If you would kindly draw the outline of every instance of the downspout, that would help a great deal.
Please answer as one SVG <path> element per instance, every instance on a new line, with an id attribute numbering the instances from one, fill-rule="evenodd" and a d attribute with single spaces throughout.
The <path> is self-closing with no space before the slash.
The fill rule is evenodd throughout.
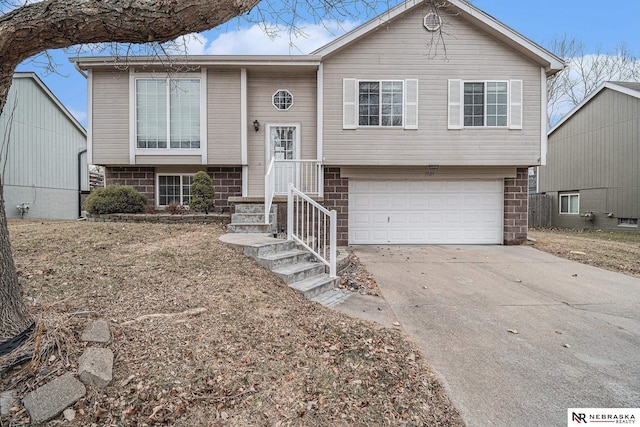
<path id="1" fill-rule="evenodd" d="M 78 173 L 78 218 L 82 217 L 82 181 L 82 154 L 87 153 L 87 149 L 86 148 L 78 153 L 78 169 L 77 167 Z"/>

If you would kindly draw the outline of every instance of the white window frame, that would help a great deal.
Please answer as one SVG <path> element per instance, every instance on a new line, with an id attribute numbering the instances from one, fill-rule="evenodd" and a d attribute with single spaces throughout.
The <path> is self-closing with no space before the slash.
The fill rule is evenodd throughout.
<path id="1" fill-rule="evenodd" d="M 474 128 L 503 129 L 509 127 L 510 114 L 510 93 L 511 89 L 509 80 L 463 80 L 461 86 L 462 94 L 461 98 L 462 116 L 462 128 Z M 506 116 L 506 124 L 498 126 L 487 126 L 487 96 L 488 94 L 487 87 L 489 83 L 504 83 L 507 87 L 507 91 L 506 95 L 507 99 L 506 108 L 507 109 Z M 465 116 L 464 111 L 465 106 L 464 97 L 464 88 L 466 84 L 483 84 L 483 126 L 464 125 L 464 120 Z"/>
<path id="2" fill-rule="evenodd" d="M 293 107 L 294 103 L 294 99 L 292 94 L 290 90 L 284 89 L 278 89 L 273 93 L 272 98 L 272 104 L 276 110 L 281 111 L 287 111 L 291 109 Z M 275 98 L 280 92 L 284 92 L 288 93 L 288 94 L 291 99 L 291 101 L 290 105 L 285 108 L 279 108 L 277 104 L 276 106 Z"/>
<path id="3" fill-rule="evenodd" d="M 453 130 L 472 129 L 476 130 L 485 129 L 490 129 L 494 130 L 498 129 L 523 130 L 523 80 L 513 79 L 497 79 L 493 80 L 475 79 L 448 79 L 448 129 Z M 498 126 L 487 126 L 487 92 L 486 88 L 489 83 L 507 83 L 507 124 Z M 483 126 L 464 126 L 464 86 L 469 83 L 478 83 L 483 84 L 484 89 L 483 100 Z"/>
<path id="4" fill-rule="evenodd" d="M 195 175 L 195 173 L 174 173 L 156 173 L 155 184 L 156 203 L 156 207 L 161 208 L 165 208 L 169 205 L 160 205 L 160 177 L 165 176 L 169 176 L 173 177 L 180 176 L 180 201 L 179 205 L 182 206 L 187 207 L 189 206 L 184 204 L 184 196 L 182 191 L 183 185 L 182 180 L 184 176 L 189 176 L 193 178 Z"/>
<path id="5" fill-rule="evenodd" d="M 638 218 L 618 218 L 618 226 L 624 228 L 638 228 Z M 635 221 L 635 223 L 632 222 Z"/>
<path id="6" fill-rule="evenodd" d="M 559 194 L 558 202 L 558 206 L 559 214 L 562 215 L 579 215 L 580 211 L 580 194 L 577 192 L 573 192 L 571 193 L 563 193 Z M 563 212 L 562 209 L 562 198 L 566 197 L 569 198 L 568 203 L 568 207 L 570 211 L 571 203 L 571 197 L 575 197 L 573 196 L 577 197 L 577 207 L 576 212 Z"/>
<path id="7" fill-rule="evenodd" d="M 358 128 L 373 128 L 396 129 L 405 129 L 406 102 L 406 85 L 405 80 L 395 79 L 356 79 L 356 119 Z M 382 83 L 402 83 L 402 123 L 399 125 L 382 125 Z M 359 100 L 359 87 L 360 83 L 366 83 L 368 82 L 379 83 L 380 90 L 378 107 L 379 107 L 379 125 L 360 125 L 360 119 L 359 109 L 360 105 Z"/>
<path id="8" fill-rule="evenodd" d="M 201 164 L 207 164 L 207 117 L 206 98 L 207 88 L 206 84 L 207 80 L 207 74 L 206 69 L 202 69 L 201 72 L 191 73 L 178 73 L 174 74 L 164 73 L 142 73 L 131 70 L 129 75 L 130 79 L 129 90 L 130 101 L 129 105 L 130 109 L 130 164 L 136 164 L 136 156 L 154 156 L 161 155 L 182 156 L 186 155 L 191 156 L 201 156 Z M 200 86 L 199 108 L 200 112 L 200 148 L 171 148 L 170 137 L 167 141 L 167 148 L 137 148 L 137 103 L 136 94 L 137 80 L 164 80 L 168 82 L 172 80 L 199 80 Z M 169 138 L 170 136 L 170 108 L 167 108 L 167 132 Z M 167 106 L 170 107 L 170 85 L 168 85 L 167 96 Z"/>

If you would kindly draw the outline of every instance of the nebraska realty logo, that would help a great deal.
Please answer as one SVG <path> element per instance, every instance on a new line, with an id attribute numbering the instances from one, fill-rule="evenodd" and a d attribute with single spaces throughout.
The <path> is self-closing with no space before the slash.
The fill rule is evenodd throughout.
<path id="1" fill-rule="evenodd" d="M 570 408 L 567 412 L 567 426 L 575 426 L 594 423 L 601 425 L 616 424 L 635 425 L 640 418 L 640 408 Z M 640 425 L 640 421 L 637 425 Z"/>

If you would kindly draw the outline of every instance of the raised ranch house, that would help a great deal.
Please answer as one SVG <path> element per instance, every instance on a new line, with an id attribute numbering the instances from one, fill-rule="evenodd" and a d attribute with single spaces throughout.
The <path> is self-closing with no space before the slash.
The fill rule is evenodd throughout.
<path id="1" fill-rule="evenodd" d="M 176 65 L 170 73 L 157 58 L 130 57 L 125 64 L 114 58 L 97 57 L 76 59 L 77 65 L 87 72 L 89 104 L 89 162 L 106 166 L 107 182 L 134 185 L 158 207 L 174 203 L 189 204 L 191 176 L 198 170 L 207 170 L 215 181 L 217 210 L 230 210 L 238 202 L 264 202 L 271 186 L 278 204 L 290 183 L 328 208 L 337 210 L 337 239 L 339 244 L 517 244 L 525 240 L 527 232 L 527 167 L 544 163 L 546 152 L 546 78 L 563 68 L 563 61 L 465 1 L 451 0 L 436 15 L 430 4 L 408 0 L 310 54 L 302 56 L 192 56 Z"/>
<path id="2" fill-rule="evenodd" d="M 550 130 L 548 162 L 539 172 L 539 191 L 551 195 L 552 203 L 551 225 L 560 227 L 611 229 L 631 231 L 638 231 L 638 221 L 640 210 L 640 83 L 616 82 L 607 82 L 597 89 Z"/>
<path id="3" fill-rule="evenodd" d="M 0 143 L 0 171 L 3 175 L 5 209 L 7 218 L 44 219 L 77 219 L 81 214 L 81 193 L 89 190 L 87 155 L 87 138 L 85 129 L 61 103 L 36 74 L 31 72 L 19 72 L 14 74 L 4 110 L 0 118 L 0 129 L 2 136 Z"/>

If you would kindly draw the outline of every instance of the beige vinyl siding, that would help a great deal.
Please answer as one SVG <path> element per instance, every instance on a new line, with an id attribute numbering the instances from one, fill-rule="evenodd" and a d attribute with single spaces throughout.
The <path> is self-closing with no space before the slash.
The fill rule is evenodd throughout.
<path id="1" fill-rule="evenodd" d="M 423 17 L 429 10 L 427 6 L 411 11 L 324 61 L 324 147 L 325 165 L 423 165 L 427 164 L 450 165 L 537 165 L 540 154 L 541 126 L 541 68 L 515 51 L 477 29 L 458 16 L 447 15 L 444 42 L 446 46 L 446 60 L 442 44 L 430 48 L 428 42 L 434 35 L 423 28 Z M 419 79 L 418 130 L 374 128 L 342 129 L 342 83 L 344 78 L 371 79 Z M 514 79 L 523 81 L 523 130 L 477 128 L 448 130 L 448 79 L 459 79 L 473 81 Z"/>
<path id="2" fill-rule="evenodd" d="M 299 72 L 295 74 L 274 74 L 249 70 L 248 75 L 248 121 L 249 125 L 248 138 L 248 162 L 249 166 L 248 189 L 248 196 L 264 196 L 264 182 L 266 145 L 265 147 L 267 124 L 300 124 L 300 159 L 317 159 L 317 151 L 316 76 L 315 72 L 306 74 Z M 278 90 L 287 90 L 293 95 L 293 104 L 291 108 L 285 111 L 277 110 L 272 103 L 272 96 Z M 255 132 L 253 128 L 253 120 L 258 120 L 260 124 L 260 132 Z"/>
<path id="3" fill-rule="evenodd" d="M 202 161 L 201 155 L 136 155 L 136 165 L 146 166 L 147 165 L 200 165 Z"/>
<path id="4" fill-rule="evenodd" d="M 208 69 L 207 87 L 208 153 L 208 164 L 215 165 L 241 165 L 241 116 L 240 69 Z"/>
<path id="5" fill-rule="evenodd" d="M 559 218 L 557 193 L 579 190 L 580 194 L 580 213 L 588 211 L 596 212 L 596 221 L 606 212 L 613 212 L 616 217 L 629 218 L 638 218 L 640 214 L 640 133 L 640 99 L 609 89 L 604 89 L 549 136 L 547 166 L 539 168 L 539 191 L 554 195 L 553 221 L 564 224 L 568 220 Z M 575 219 L 573 226 L 584 226 L 583 219 Z"/>
<path id="6" fill-rule="evenodd" d="M 100 165 L 124 165 L 130 163 L 129 158 L 130 141 L 129 130 L 129 75 L 127 71 L 114 71 L 92 70 L 92 122 L 91 126 L 93 154 L 93 163 Z"/>

